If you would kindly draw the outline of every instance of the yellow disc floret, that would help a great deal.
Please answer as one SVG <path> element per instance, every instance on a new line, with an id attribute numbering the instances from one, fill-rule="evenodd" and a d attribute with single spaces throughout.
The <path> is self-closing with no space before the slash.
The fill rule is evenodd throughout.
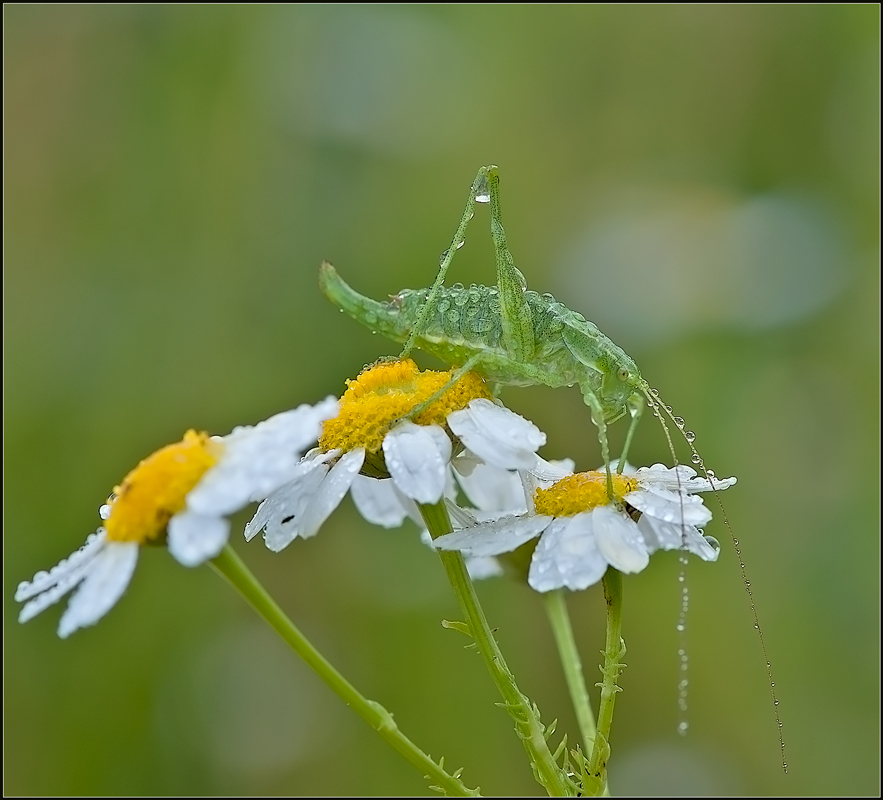
<path id="1" fill-rule="evenodd" d="M 537 514 L 553 516 L 571 516 L 610 503 L 607 491 L 607 477 L 605 472 L 591 471 L 572 475 L 558 481 L 547 489 L 537 489 L 534 499 Z M 614 474 L 612 478 L 615 499 L 620 502 L 625 495 L 639 487 L 636 479 Z"/>
<path id="2" fill-rule="evenodd" d="M 319 443 L 322 450 L 340 449 L 347 451 L 363 446 L 371 454 L 379 451 L 384 437 L 393 423 L 411 413 L 414 408 L 431 397 L 448 383 L 453 372 L 420 371 L 411 359 L 380 363 L 364 370 L 356 379 L 347 381 L 347 389 L 340 401 L 340 411 L 337 417 L 326 421 Z M 472 400 L 478 398 L 492 399 L 492 395 L 482 378 L 475 373 L 469 372 L 464 375 L 440 397 L 413 418 L 413 422 L 424 425 L 436 424 L 444 427 L 448 414 L 465 407 Z"/>
<path id="3" fill-rule="evenodd" d="M 182 441 L 164 447 L 140 462 L 115 489 L 109 518 L 104 523 L 109 540 L 120 542 L 135 542 L 143 544 L 160 540 L 170 518 L 184 507 L 186 496 L 204 474 L 218 459 L 223 445 L 211 440 L 207 434 L 188 430 Z"/>

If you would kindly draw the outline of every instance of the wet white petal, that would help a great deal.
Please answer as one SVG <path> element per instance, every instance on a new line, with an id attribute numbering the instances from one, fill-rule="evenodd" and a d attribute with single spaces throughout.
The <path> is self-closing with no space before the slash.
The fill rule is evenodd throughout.
<path id="1" fill-rule="evenodd" d="M 303 474 L 296 480 L 284 486 L 269 496 L 259 507 L 254 517 L 247 525 L 245 531 L 246 540 L 250 539 L 263 529 L 266 546 L 274 552 L 280 551 L 298 536 L 300 520 L 309 501 L 318 491 L 330 468 L 326 463 L 317 463 L 312 470 Z"/>
<path id="2" fill-rule="evenodd" d="M 107 542 L 90 564 L 84 579 L 72 597 L 60 621 L 58 635 L 63 639 L 79 628 L 94 624 L 109 611 L 122 595 L 130 582 L 137 561 L 139 545 L 135 543 Z"/>
<path id="3" fill-rule="evenodd" d="M 701 498 L 686 494 L 680 494 L 661 487 L 649 487 L 625 494 L 624 501 L 637 510 L 666 522 L 676 522 L 701 527 L 711 520 L 712 514 L 704 504 Z"/>
<path id="4" fill-rule="evenodd" d="M 384 438 L 382 444 L 386 465 L 390 475 L 398 487 L 407 496 L 420 503 L 429 504 L 439 502 L 444 492 L 447 480 L 447 467 L 451 454 L 451 442 L 441 427 L 435 425 L 423 426 L 404 420 L 396 425 Z"/>
<path id="5" fill-rule="evenodd" d="M 392 480 L 388 479 L 377 479 L 357 474 L 350 490 L 353 501 L 361 515 L 370 523 L 387 528 L 400 527 L 408 514 L 400 500 Z"/>
<path id="6" fill-rule="evenodd" d="M 185 510 L 172 517 L 168 524 L 168 532 L 167 545 L 170 553 L 182 565 L 190 567 L 196 566 L 218 555 L 228 540 L 231 522 L 226 518 L 213 515 L 200 514 Z"/>
<path id="7" fill-rule="evenodd" d="M 338 401 L 330 397 L 314 406 L 303 405 L 295 409 L 278 414 L 254 426 L 241 426 L 221 439 L 224 449 L 217 463 L 207 471 L 187 497 L 187 508 L 198 513 L 222 516 L 233 513 L 251 502 L 262 499 L 292 479 L 305 449 L 319 437 L 323 421 L 337 415 Z"/>
<path id="8" fill-rule="evenodd" d="M 651 487 L 655 485 L 676 492 L 680 491 L 689 493 L 711 491 L 712 487 L 708 479 L 698 476 L 694 469 L 686 465 L 679 465 L 674 468 L 668 468 L 661 464 L 656 464 L 650 467 L 639 468 L 634 474 L 644 486 Z M 713 477 L 714 490 L 721 491 L 737 483 L 736 477 L 724 478 Z"/>
<path id="9" fill-rule="evenodd" d="M 102 548 L 106 539 L 106 532 L 105 528 L 99 528 L 97 532 L 90 534 L 83 546 L 50 570 L 37 572 L 31 581 L 23 581 L 18 585 L 14 598 L 18 603 L 36 596 L 63 582 L 68 587 L 66 591 L 81 580 L 86 567 Z M 35 611 L 28 616 L 29 619 L 40 611 Z M 59 597 L 66 593 L 62 591 Z M 20 613 L 24 614 L 25 609 Z"/>
<path id="10" fill-rule="evenodd" d="M 468 476 L 457 473 L 457 479 L 469 501 L 478 509 L 485 511 L 504 511 L 512 515 L 527 512 L 523 487 L 518 473 L 495 466 L 479 462 L 474 467 Z"/>
<path id="11" fill-rule="evenodd" d="M 508 469 L 530 469 L 537 464 L 536 450 L 545 443 L 546 437 L 534 424 L 514 413 L 483 398 L 471 400 L 467 408 L 450 413 L 447 420 L 450 428 L 461 440 L 463 444 L 487 463 Z"/>
<path id="12" fill-rule="evenodd" d="M 364 448 L 358 448 L 344 454 L 328 473 L 316 493 L 311 497 L 304 510 L 298 525 L 298 535 L 303 538 L 309 538 L 315 535 L 321 526 L 339 504 L 349 489 L 355 477 L 363 466 L 365 453 Z"/>
<path id="13" fill-rule="evenodd" d="M 594 584 L 603 577 L 608 565 L 599 549 L 594 537 L 591 513 L 582 513 L 575 516 L 555 519 L 542 536 L 533 554 L 528 579 L 529 585 L 537 591 L 544 592 L 562 588 L 578 591 Z"/>
<path id="14" fill-rule="evenodd" d="M 501 576 L 503 573 L 503 569 L 499 561 L 493 557 L 467 557 L 465 560 L 467 570 L 469 575 L 472 580 L 481 580 L 489 578 Z"/>
<path id="15" fill-rule="evenodd" d="M 536 465 L 530 471 L 532 475 L 541 481 L 551 483 L 560 480 L 573 474 L 575 463 L 572 459 L 568 459 L 548 461 L 538 456 Z"/>
<path id="16" fill-rule="evenodd" d="M 553 519 L 547 516 L 507 516 L 495 521 L 483 523 L 476 526 L 439 537 L 432 543 L 436 548 L 446 550 L 461 550 L 464 554 L 476 557 L 498 555 L 504 552 L 510 552 L 541 533 Z"/>
<path id="17" fill-rule="evenodd" d="M 685 549 L 697 555 L 705 561 L 716 561 L 720 552 L 712 547 L 697 528 L 691 525 L 682 525 L 675 523 L 667 523 L 647 515 L 642 515 L 637 524 L 651 553 L 658 549 L 665 550 Z"/>
<path id="18" fill-rule="evenodd" d="M 649 562 L 649 556 L 646 545 L 635 522 L 624 513 L 611 506 L 599 506 L 591 512 L 593 529 L 598 546 L 605 559 L 614 567 L 624 573 L 634 573 L 643 570 Z"/>

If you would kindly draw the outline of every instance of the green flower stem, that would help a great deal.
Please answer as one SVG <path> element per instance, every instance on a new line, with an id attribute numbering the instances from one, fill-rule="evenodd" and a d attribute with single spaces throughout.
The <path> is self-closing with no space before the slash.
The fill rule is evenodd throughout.
<path id="1" fill-rule="evenodd" d="M 487 622 L 460 552 L 439 550 L 438 553 L 463 612 L 466 616 L 471 634 L 493 680 L 505 702 L 505 706 L 515 721 L 517 731 L 529 756 L 535 777 L 551 796 L 574 796 L 576 788 L 556 762 L 546 743 L 545 730 L 532 703 L 518 688 Z M 443 499 L 439 503 L 428 505 L 418 504 L 432 539 L 451 532 L 452 527 Z"/>
<path id="2" fill-rule="evenodd" d="M 552 628 L 573 706 L 575 711 L 583 742 L 583 750 L 587 755 L 592 752 L 597 730 L 585 682 L 581 663 L 567 609 L 563 590 L 558 589 L 543 594 L 546 611 Z"/>
<path id="3" fill-rule="evenodd" d="M 401 755 L 448 794 L 455 796 L 480 796 L 478 791 L 467 788 L 457 777 L 450 775 L 412 742 L 400 731 L 391 714 L 382 705 L 363 696 L 321 655 L 288 618 L 228 544 L 220 554 L 210 562 L 211 566 L 230 583 L 339 697 L 370 725 Z"/>
<path id="4" fill-rule="evenodd" d="M 606 786 L 606 768 L 610 753 L 609 740 L 613 717 L 616 693 L 622 691 L 616 682 L 624 666 L 620 661 L 626 651 L 625 644 L 621 636 L 622 592 L 622 576 L 615 568 L 609 566 L 603 578 L 603 586 L 607 609 L 607 620 L 606 641 L 604 653 L 604 664 L 602 668 L 601 697 L 599 706 L 598 731 L 589 764 L 590 775 Z"/>

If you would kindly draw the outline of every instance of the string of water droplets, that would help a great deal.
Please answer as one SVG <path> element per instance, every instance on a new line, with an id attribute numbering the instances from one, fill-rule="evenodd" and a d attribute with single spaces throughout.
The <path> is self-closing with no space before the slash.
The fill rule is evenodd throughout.
<path id="1" fill-rule="evenodd" d="M 650 389 L 648 399 L 654 415 L 658 416 L 671 448 L 671 443 L 667 428 L 658 410 L 662 407 L 684 436 L 692 453 L 691 460 L 706 476 L 719 505 L 724 523 L 731 537 L 739 562 L 742 581 L 748 595 L 750 608 L 765 664 L 776 723 L 783 772 L 787 775 L 788 769 L 785 754 L 785 744 L 782 731 L 783 727 L 779 711 L 780 702 L 775 689 L 776 685 L 761 626 L 740 546 L 727 516 L 718 492 L 714 484 L 715 472 L 706 467 L 694 444 L 696 437 L 694 431 L 684 430 L 686 424 L 683 418 L 672 415 L 672 407 L 664 404 L 659 399 L 659 390 Z M 685 570 L 686 557 L 682 554 L 681 558 L 682 568 L 679 574 L 679 581 L 682 585 L 681 605 L 677 627 L 679 634 L 679 651 L 681 678 L 679 682 L 679 715 L 684 715 L 687 709 L 688 673 L 689 662 L 686 647 L 686 617 L 689 601 Z M 689 724 L 684 716 L 679 717 L 678 732 L 684 736 Z M 672 447 L 672 456 L 676 459 Z"/>

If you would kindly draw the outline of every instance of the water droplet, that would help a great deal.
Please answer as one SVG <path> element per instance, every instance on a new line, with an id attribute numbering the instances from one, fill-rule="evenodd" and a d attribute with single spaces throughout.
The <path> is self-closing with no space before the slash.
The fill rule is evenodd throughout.
<path id="1" fill-rule="evenodd" d="M 485 193 L 476 194 L 475 201 L 479 203 L 488 203 L 490 200 L 490 195 Z"/>
<path id="2" fill-rule="evenodd" d="M 458 250 L 465 245 L 465 238 L 459 242 L 456 246 L 457 251 Z"/>
<path id="3" fill-rule="evenodd" d="M 652 388 L 651 387 L 650 392 L 651 394 L 657 397 L 658 397 L 659 393 L 658 389 Z"/>
<path id="4" fill-rule="evenodd" d="M 672 406 L 668 405 L 664 405 L 665 409 L 670 413 L 672 412 Z"/>
<path id="5" fill-rule="evenodd" d="M 111 506 L 108 504 L 103 504 L 99 509 L 99 515 L 102 520 L 106 520 L 110 518 L 111 514 Z"/>
<path id="6" fill-rule="evenodd" d="M 377 320 L 377 316 L 374 312 L 369 312 L 365 314 L 364 320 L 366 324 L 370 326 L 376 324 Z"/>
<path id="7" fill-rule="evenodd" d="M 686 626 L 683 622 L 678 622 L 676 626 L 676 630 L 682 633 L 685 629 L 686 631 Z"/>
<path id="8" fill-rule="evenodd" d="M 714 471 L 708 468 L 707 473 L 707 478 L 712 479 L 716 477 L 716 475 Z"/>
<path id="9" fill-rule="evenodd" d="M 701 458 L 698 454 L 694 454 L 691 458 L 692 463 L 696 464 L 698 465 L 702 463 L 702 459 Z"/>
<path id="10" fill-rule="evenodd" d="M 685 420 L 681 417 L 677 417 L 677 415 L 674 419 L 674 420 L 676 424 L 679 428 L 683 429 L 685 425 Z"/>
<path id="11" fill-rule="evenodd" d="M 774 701 L 774 706 L 778 706 L 779 705 L 779 701 L 780 700 L 776 699 Z"/>
<path id="12" fill-rule="evenodd" d="M 691 431 L 685 431 L 684 435 L 687 441 L 691 443 L 695 441 L 696 436 L 695 432 Z"/>
<path id="13" fill-rule="evenodd" d="M 689 723 L 683 719 L 678 725 L 677 730 L 679 735 L 685 736 L 689 727 Z"/>
<path id="14" fill-rule="evenodd" d="M 711 536 L 705 536 L 706 541 L 716 553 L 720 552 L 721 546 L 718 540 Z"/>
<path id="15" fill-rule="evenodd" d="M 439 266 L 443 266 L 445 261 L 448 257 L 450 251 L 449 249 L 444 251 L 441 255 L 439 259 Z"/>

